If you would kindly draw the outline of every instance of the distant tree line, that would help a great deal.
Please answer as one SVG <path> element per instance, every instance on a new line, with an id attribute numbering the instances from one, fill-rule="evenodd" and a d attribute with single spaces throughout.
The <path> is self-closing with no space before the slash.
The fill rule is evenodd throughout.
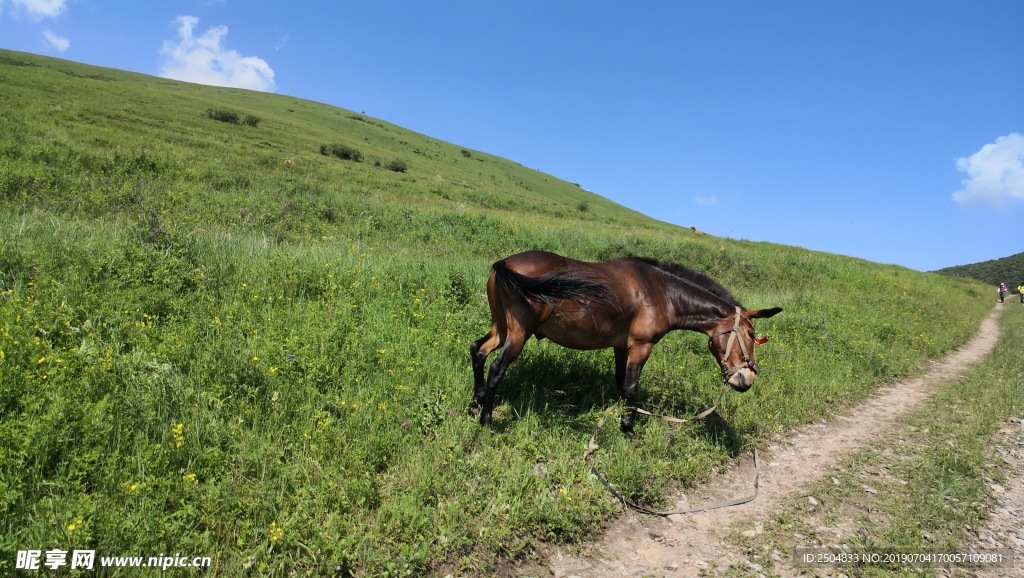
<path id="1" fill-rule="evenodd" d="M 948 267 L 934 272 L 941 274 L 951 276 L 965 277 L 979 280 L 991 285 L 996 285 L 1001 282 L 1006 282 L 1011 291 L 1015 290 L 1017 286 L 1024 282 L 1024 252 L 1002 258 L 978 263 Z"/>

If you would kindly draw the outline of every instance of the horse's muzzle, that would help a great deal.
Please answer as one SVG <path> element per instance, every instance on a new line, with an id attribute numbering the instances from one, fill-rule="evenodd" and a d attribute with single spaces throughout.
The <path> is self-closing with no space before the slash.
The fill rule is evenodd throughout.
<path id="1" fill-rule="evenodd" d="M 745 367 L 734 372 L 726 378 L 726 382 L 735 390 L 739 392 L 744 392 L 750 388 L 753 384 L 756 372 L 749 368 Z"/>

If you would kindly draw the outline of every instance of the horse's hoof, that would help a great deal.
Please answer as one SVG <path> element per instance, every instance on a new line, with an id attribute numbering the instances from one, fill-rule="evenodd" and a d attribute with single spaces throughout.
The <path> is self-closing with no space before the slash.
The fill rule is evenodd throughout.
<path id="1" fill-rule="evenodd" d="M 634 429 L 634 419 L 632 419 L 632 416 L 624 416 L 622 420 L 620 420 L 620 430 L 627 439 L 627 440 L 631 441 L 635 439 Z"/>
<path id="2" fill-rule="evenodd" d="M 468 406 L 467 412 L 468 410 L 468 415 L 472 417 L 476 417 L 480 407 L 475 401 Z"/>

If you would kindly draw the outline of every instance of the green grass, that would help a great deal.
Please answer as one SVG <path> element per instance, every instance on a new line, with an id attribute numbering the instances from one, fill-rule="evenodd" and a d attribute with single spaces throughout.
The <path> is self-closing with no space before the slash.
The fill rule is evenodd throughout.
<path id="1" fill-rule="evenodd" d="M 831 547 L 836 544 L 855 552 L 956 552 L 973 545 L 972 538 L 985 522 L 994 496 L 985 480 L 1002 479 L 1008 473 L 999 469 L 994 436 L 1009 417 L 1024 415 L 1024 360 L 1019 353 L 1019 344 L 1024 337 L 1024 307 L 1007 305 L 1001 319 L 1001 336 L 993 356 L 964 377 L 947 384 L 934 398 L 893 430 L 888 440 L 857 452 L 825 476 L 824 480 L 794 498 L 785 511 L 765 526 L 765 533 L 755 540 L 743 537 L 742 544 L 757 553 L 757 561 L 770 568 L 772 551 L 779 551 L 788 562 L 794 548 Z M 929 575 L 929 567 L 909 564 L 881 564 L 847 567 L 842 570 L 860 576 Z M 807 495 L 814 496 L 821 505 L 808 512 Z M 839 529 L 839 538 L 822 528 Z M 865 492 L 864 485 L 872 487 L 877 493 Z"/>
<path id="2" fill-rule="evenodd" d="M 153 555 L 170 552 L 215 558 L 211 575 L 384 575 L 485 573 L 502 559 L 531 556 L 539 543 L 584 541 L 619 507 L 587 472 L 581 452 L 605 409 L 617 409 L 610 352 L 576 352 L 533 341 L 501 385 L 493 427 L 483 429 L 465 414 L 472 388 L 468 344 L 489 328 L 483 284 L 492 261 L 527 248 L 550 249 L 588 260 L 640 253 L 689 265 L 716 277 L 750 307 L 784 306 L 784 313 L 758 326 L 774 338 L 758 351 L 762 374 L 750 393 L 727 395 L 719 411 L 724 420 L 671 429 L 657 421 L 641 421 L 633 444 L 611 430 L 601 435 L 599 458 L 608 477 L 631 498 L 658 505 L 672 485 L 698 482 L 735 450 L 841 407 L 965 342 L 992 304 L 985 285 L 783 246 L 711 238 L 650 219 L 546 174 L 347 111 L 285 96 L 203 87 L 6 51 L 0 55 L 0 299 L 0 569 L 11 569 L 18 549 L 95 549 L 99 555 Z M 704 408 L 718 393 L 718 372 L 701 335 L 669 335 L 656 350 L 641 379 L 642 401 L 649 409 L 685 415 Z M 205 115 L 212 108 L 260 118 L 257 126 L 219 122 Z M 325 142 L 359 149 L 361 162 L 319 154 Z M 397 158 L 407 164 L 404 174 L 384 166 Z"/>

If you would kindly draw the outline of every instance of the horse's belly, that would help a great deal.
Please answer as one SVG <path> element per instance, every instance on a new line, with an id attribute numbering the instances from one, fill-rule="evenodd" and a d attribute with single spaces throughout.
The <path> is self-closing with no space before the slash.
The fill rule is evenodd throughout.
<path id="1" fill-rule="evenodd" d="M 557 323 L 549 322 L 541 325 L 536 334 L 540 337 L 546 338 L 555 343 L 568 348 L 586 350 L 625 346 L 625 335 L 620 336 L 611 331 L 604 331 L 599 328 L 594 327 L 583 329 L 579 327 L 565 327 Z"/>

